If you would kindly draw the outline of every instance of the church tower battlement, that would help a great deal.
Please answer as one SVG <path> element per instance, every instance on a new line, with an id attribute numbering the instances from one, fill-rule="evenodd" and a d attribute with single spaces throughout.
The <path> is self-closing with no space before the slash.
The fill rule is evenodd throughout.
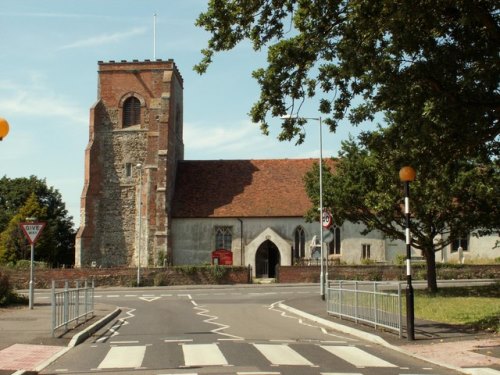
<path id="1" fill-rule="evenodd" d="M 120 61 L 98 62 L 98 99 L 90 111 L 90 123 L 89 142 L 85 152 L 85 169 L 84 186 L 81 198 L 81 225 L 77 233 L 75 267 L 99 266 L 106 267 L 114 266 L 161 265 L 171 260 L 169 231 L 170 223 L 170 207 L 174 189 L 177 161 L 184 159 L 183 130 L 183 80 L 173 60 Z"/>

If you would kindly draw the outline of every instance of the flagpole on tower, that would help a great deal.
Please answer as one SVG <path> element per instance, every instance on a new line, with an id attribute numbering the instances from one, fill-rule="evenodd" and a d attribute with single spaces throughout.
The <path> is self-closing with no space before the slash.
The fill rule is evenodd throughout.
<path id="1" fill-rule="evenodd" d="M 156 60 L 156 19 L 157 15 L 158 14 L 154 13 L 153 18 L 153 59 Z"/>

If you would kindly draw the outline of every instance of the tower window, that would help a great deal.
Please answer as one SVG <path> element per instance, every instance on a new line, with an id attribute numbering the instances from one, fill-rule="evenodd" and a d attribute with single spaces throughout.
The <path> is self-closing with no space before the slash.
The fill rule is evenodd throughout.
<path id="1" fill-rule="evenodd" d="M 126 127 L 134 125 L 140 124 L 140 119 L 141 105 L 139 99 L 135 97 L 130 97 L 126 99 L 123 105 L 123 127 Z"/>
<path id="2" fill-rule="evenodd" d="M 125 177 L 131 177 L 132 175 L 132 163 L 125 163 Z"/>

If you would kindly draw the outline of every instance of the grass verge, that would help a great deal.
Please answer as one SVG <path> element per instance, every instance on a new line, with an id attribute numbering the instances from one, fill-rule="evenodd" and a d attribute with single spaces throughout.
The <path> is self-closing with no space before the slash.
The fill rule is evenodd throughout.
<path id="1" fill-rule="evenodd" d="M 415 290 L 415 318 L 468 326 L 480 330 L 486 330 L 500 333 L 500 282 L 492 285 L 471 287 L 457 287 L 441 288 L 437 294 L 433 295 L 423 290 Z"/>

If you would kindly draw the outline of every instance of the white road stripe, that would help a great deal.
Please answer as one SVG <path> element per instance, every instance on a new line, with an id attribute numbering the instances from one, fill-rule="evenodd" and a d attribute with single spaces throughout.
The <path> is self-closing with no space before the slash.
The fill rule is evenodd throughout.
<path id="1" fill-rule="evenodd" d="M 274 365 L 300 365 L 315 366 L 305 358 L 295 351 L 286 345 L 259 344 L 252 344 Z"/>
<path id="2" fill-rule="evenodd" d="M 137 368 L 141 366 L 146 350 L 146 346 L 124 346 L 122 347 L 111 347 L 109 351 L 104 359 L 97 368 L 101 369 L 122 368 Z"/>
<path id="3" fill-rule="evenodd" d="M 183 344 L 182 347 L 184 356 L 185 367 L 198 366 L 223 365 L 228 365 L 227 361 L 218 347 L 217 344 Z"/>
<path id="4" fill-rule="evenodd" d="M 110 343 L 111 345 L 126 344 L 137 344 L 140 342 L 137 340 L 133 340 L 129 341 L 111 341 Z"/>
<path id="5" fill-rule="evenodd" d="M 398 367 L 393 364 L 386 361 L 366 352 L 356 347 L 346 346 L 320 346 L 324 349 L 338 357 L 348 362 L 357 367 Z"/>

